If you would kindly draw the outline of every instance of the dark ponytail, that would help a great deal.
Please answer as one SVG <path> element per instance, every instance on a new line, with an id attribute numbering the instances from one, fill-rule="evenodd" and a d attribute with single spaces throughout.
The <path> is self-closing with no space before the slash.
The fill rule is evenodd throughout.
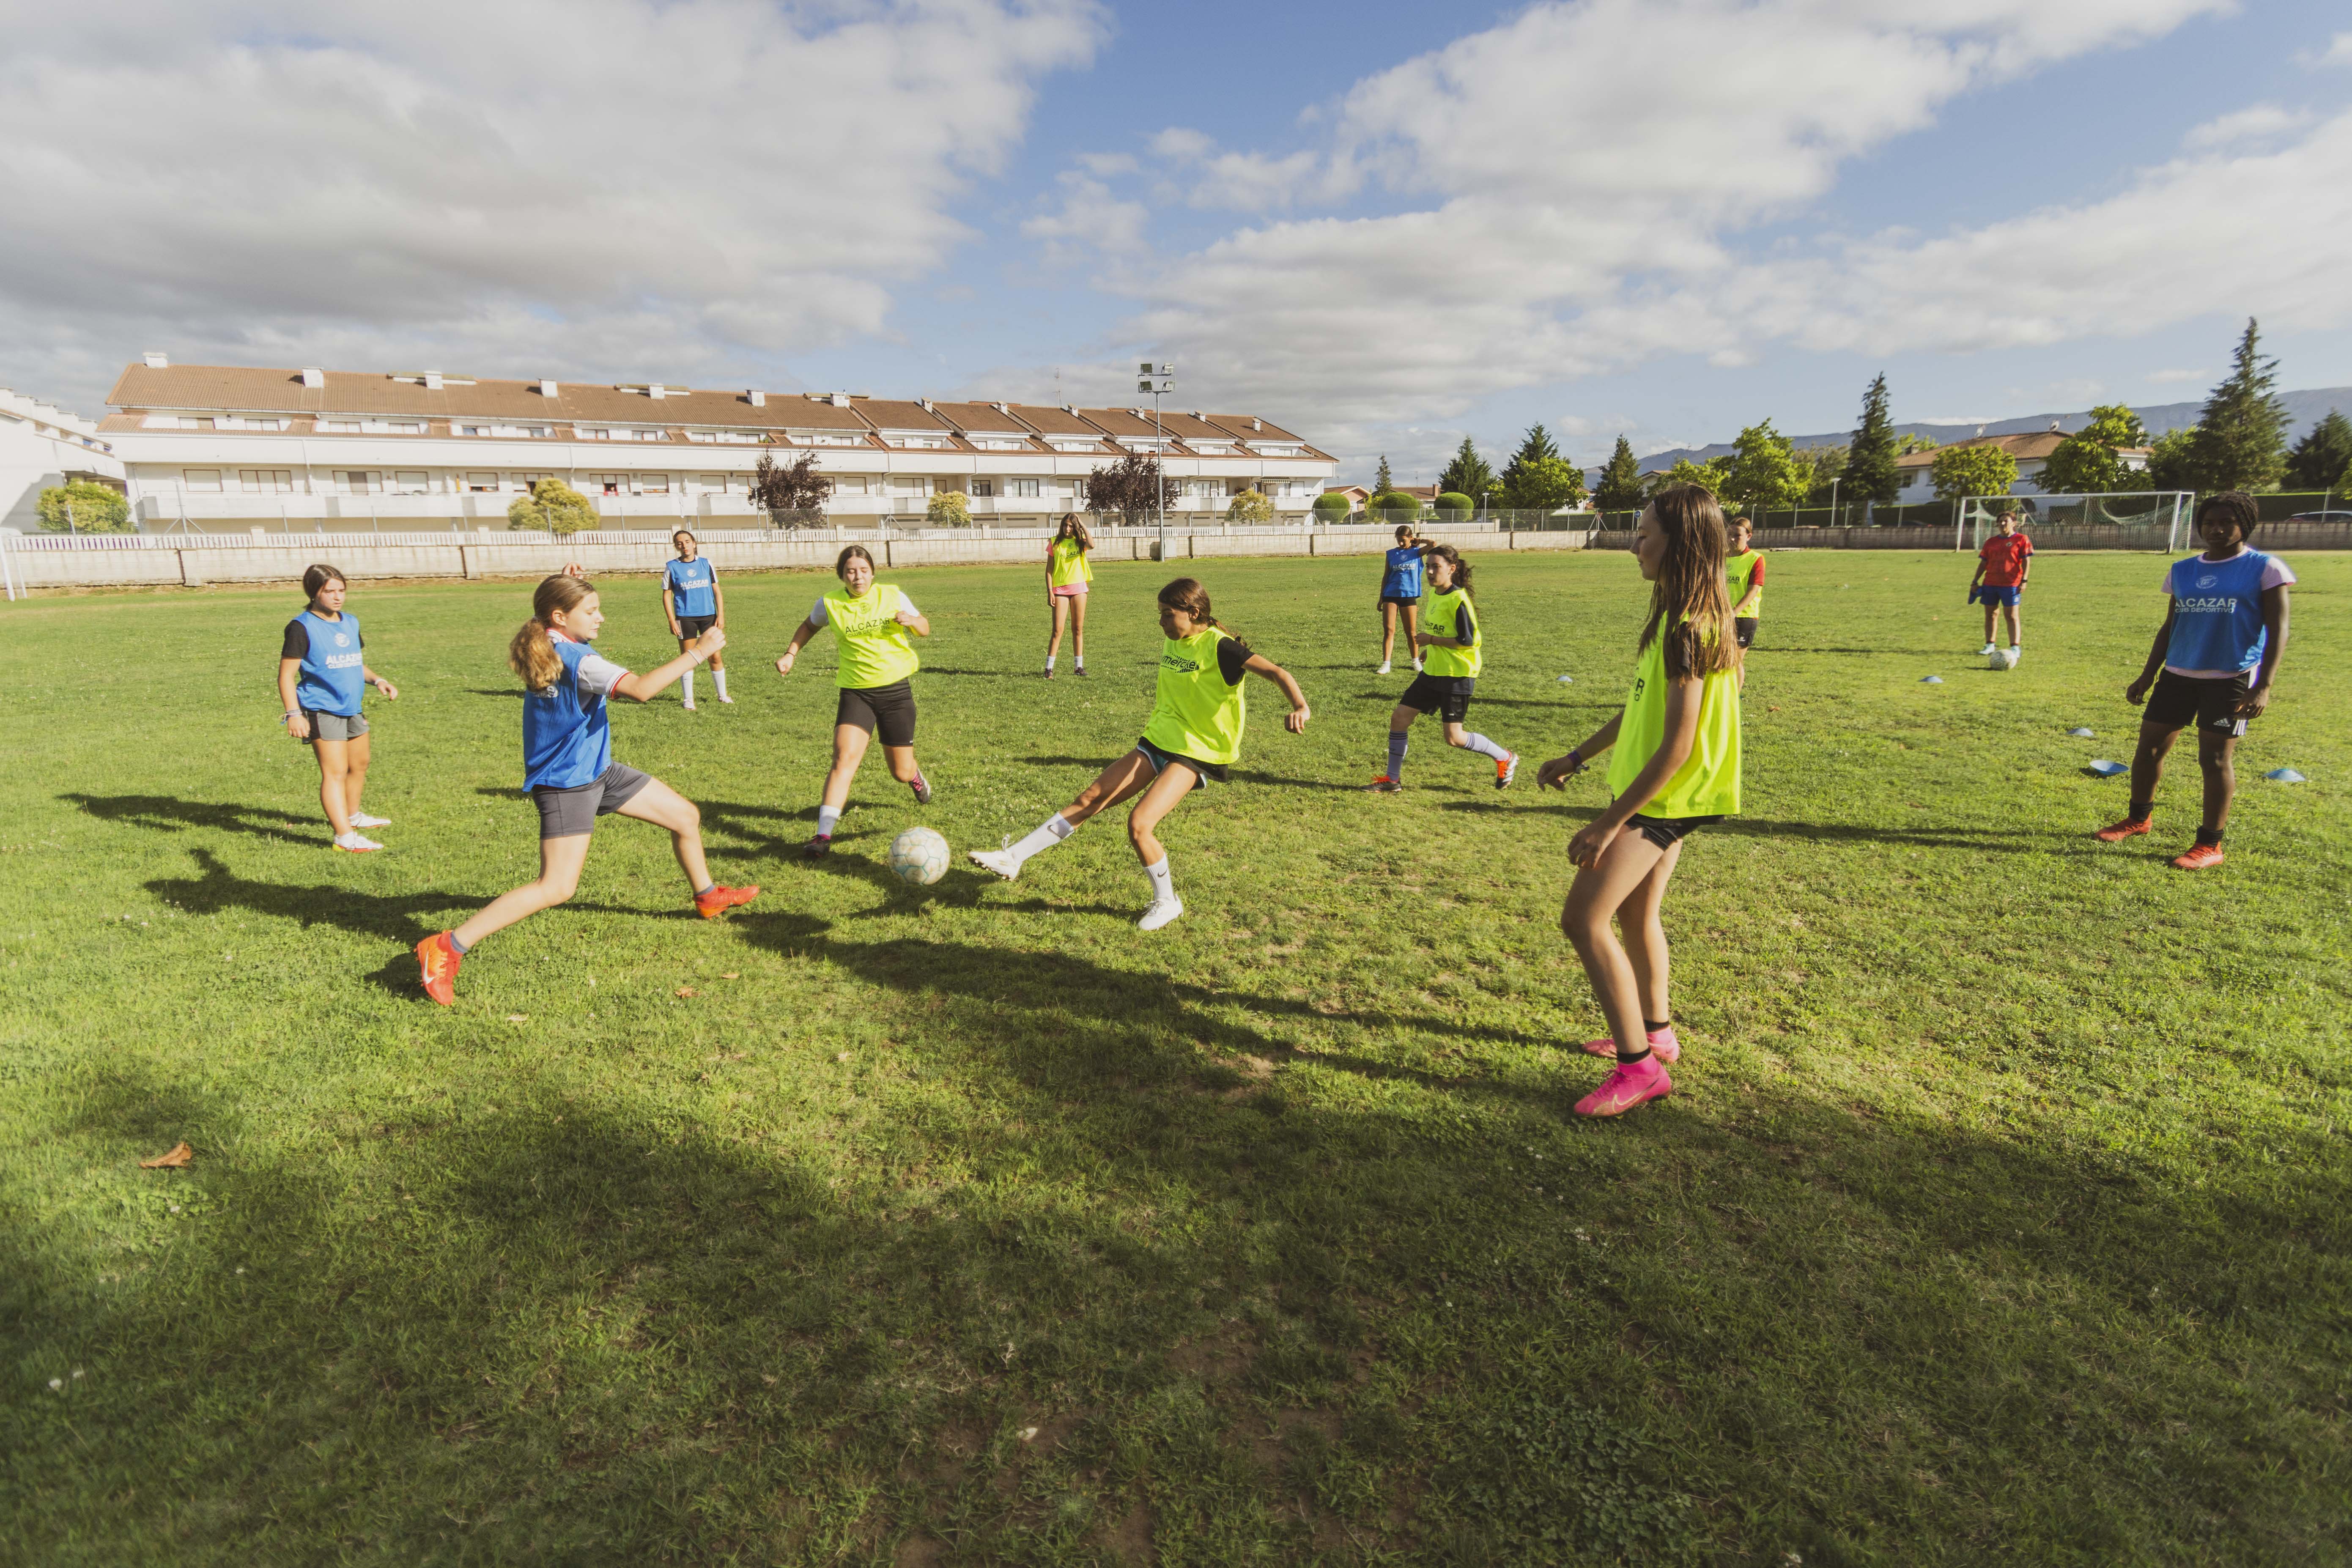
<path id="1" fill-rule="evenodd" d="M 1475 592 L 1473 588 L 1473 568 L 1454 545 L 1447 543 L 1433 543 L 1423 547 L 1423 558 L 1443 557 L 1452 568 L 1454 584 L 1465 597 L 1475 601 Z"/>
<path id="2" fill-rule="evenodd" d="M 339 569 L 326 563 L 317 563 L 310 566 L 304 574 L 301 582 L 306 596 L 307 607 L 316 609 L 317 594 L 329 583 L 339 582 L 348 585 L 348 580 Z"/>
<path id="3" fill-rule="evenodd" d="M 1171 582 L 1160 590 L 1157 597 L 1160 604 L 1178 610 L 1205 626 L 1229 631 L 1213 616 L 1210 597 L 1204 587 L 1198 580 L 1189 577 L 1181 577 Z"/>

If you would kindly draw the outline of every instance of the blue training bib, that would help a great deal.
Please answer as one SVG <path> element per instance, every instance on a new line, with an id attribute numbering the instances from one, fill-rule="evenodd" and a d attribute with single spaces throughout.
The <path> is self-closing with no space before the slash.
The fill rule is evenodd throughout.
<path id="1" fill-rule="evenodd" d="M 299 667 L 296 700 L 304 710 L 349 717 L 360 715 L 364 684 L 364 663 L 359 623 L 348 611 L 332 622 L 306 608 L 297 618 L 304 623 L 309 646 Z"/>
<path id="2" fill-rule="evenodd" d="M 1423 593 L 1423 557 L 1418 546 L 1392 548 L 1386 552 L 1382 597 L 1419 597 Z"/>
<path id="3" fill-rule="evenodd" d="M 525 692 L 523 713 L 523 744 L 526 790 L 541 787 L 572 788 L 593 783 L 609 768 L 612 760 L 608 712 L 604 697 L 583 695 L 576 681 L 579 664 L 593 651 L 588 645 L 572 641 L 550 639 L 564 668 L 561 677 L 546 692 Z"/>
<path id="4" fill-rule="evenodd" d="M 675 559 L 667 563 L 667 580 L 672 592 L 675 614 L 684 616 L 708 616 L 716 615 L 715 570 L 707 559 L 698 557 L 691 562 Z"/>
<path id="5" fill-rule="evenodd" d="M 2248 549 L 2225 561 L 2210 561 L 2200 556 L 2175 563 L 2168 576 L 2175 613 L 2164 663 L 2179 670 L 2245 671 L 2258 666 L 2266 649 L 2267 633 L 2261 605 L 2262 580 L 2273 558 L 2263 552 Z"/>

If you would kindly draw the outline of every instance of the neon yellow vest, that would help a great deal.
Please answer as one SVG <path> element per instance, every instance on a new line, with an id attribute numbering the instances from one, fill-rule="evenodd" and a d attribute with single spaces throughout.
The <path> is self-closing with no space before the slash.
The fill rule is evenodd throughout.
<path id="1" fill-rule="evenodd" d="M 1423 650 L 1425 673 L 1441 677 L 1476 677 L 1480 672 L 1483 661 L 1482 639 L 1468 648 L 1432 647 Z M 1465 602 L 1465 595 L 1459 588 L 1433 595 L 1424 600 L 1422 614 L 1423 628 L 1432 636 L 1456 637 L 1461 610 Z"/>
<path id="2" fill-rule="evenodd" d="M 1091 583 L 1092 574 L 1087 553 L 1074 540 L 1058 540 L 1052 544 L 1049 570 L 1049 585 L 1055 587 Z"/>
<path id="3" fill-rule="evenodd" d="M 1749 591 L 1751 574 L 1759 554 L 1752 549 L 1745 552 L 1726 557 L 1727 587 L 1731 605 L 1736 608 Z M 1762 593 L 1759 587 L 1753 606 L 1748 613 L 1749 617 L 1760 618 Z"/>
<path id="4" fill-rule="evenodd" d="M 1245 685 L 1226 685 L 1217 657 L 1219 645 L 1229 637 L 1222 628 L 1209 627 L 1186 638 L 1163 640 L 1153 709 L 1143 736 L 1154 744 L 1209 763 L 1223 764 L 1237 761 L 1246 717 Z"/>
<path id="5" fill-rule="evenodd" d="M 1692 751 L 1683 766 L 1637 815 L 1660 818 L 1735 814 L 1740 810 L 1741 742 L 1738 679 L 1736 668 L 1704 677 L 1699 719 Z M 1621 795 L 1663 746 L 1668 688 L 1662 636 L 1642 652 L 1611 756 L 1606 784 L 1612 796 Z"/>
<path id="6" fill-rule="evenodd" d="M 895 619 L 906 602 L 897 586 L 876 582 L 862 598 L 851 598 L 845 591 L 827 593 L 822 596 L 838 647 L 837 686 L 844 689 L 870 689 L 890 685 L 908 678 L 919 667 L 910 631 Z"/>

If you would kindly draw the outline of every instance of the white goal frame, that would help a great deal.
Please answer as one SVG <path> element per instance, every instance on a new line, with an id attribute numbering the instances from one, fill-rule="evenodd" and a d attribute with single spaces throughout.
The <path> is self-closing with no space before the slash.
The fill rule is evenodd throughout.
<path id="1" fill-rule="evenodd" d="M 2195 491 L 2118 491 L 2098 493 L 2007 494 L 1971 496 L 1960 501 L 1956 519 L 1954 550 L 1979 549 L 1996 529 L 1999 515 L 2012 509 L 2022 513 L 2021 531 L 2031 536 L 2038 525 L 2054 528 L 2110 527 L 2118 530 L 2116 546 L 2179 553 L 2193 535 L 2191 521 Z"/>

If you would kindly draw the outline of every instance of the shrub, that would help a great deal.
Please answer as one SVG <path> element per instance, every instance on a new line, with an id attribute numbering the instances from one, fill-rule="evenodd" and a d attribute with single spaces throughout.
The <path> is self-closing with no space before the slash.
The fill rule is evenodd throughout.
<path id="1" fill-rule="evenodd" d="M 968 497 L 961 490 L 945 490 L 935 493 L 930 499 L 926 512 L 927 521 L 931 526 L 941 527 L 964 528 L 972 525 Z"/>
<path id="2" fill-rule="evenodd" d="M 1939 450 L 1930 468 L 1930 479 L 1939 500 L 1957 501 L 1971 496 L 2004 496 L 2019 476 L 2014 456 L 1998 446 L 1989 444 L 1948 447 Z"/>
<path id="3" fill-rule="evenodd" d="M 1350 516 L 1353 510 L 1349 498 L 1343 493 L 1333 491 L 1320 494 L 1312 504 L 1312 511 L 1317 518 L 1328 521 L 1337 521 Z"/>
<path id="4" fill-rule="evenodd" d="M 41 528 L 52 531 L 110 532 L 131 531 L 129 502 L 122 493 L 104 485 L 86 480 L 73 480 L 63 486 L 43 489 L 36 503 Z"/>
<path id="5" fill-rule="evenodd" d="M 1435 509 L 1441 520 L 1451 521 L 1467 521 L 1475 511 L 1475 503 L 1470 496 L 1458 492 L 1444 492 L 1436 497 Z"/>
<path id="6" fill-rule="evenodd" d="M 1234 497 L 1224 514 L 1228 521 L 1256 525 L 1271 523 L 1275 521 L 1275 508 L 1270 499 L 1256 489 L 1248 489 Z"/>
<path id="7" fill-rule="evenodd" d="M 547 531 L 562 537 L 597 527 L 599 519 L 589 500 L 562 480 L 551 479 L 538 481 L 528 495 L 517 498 L 509 507 L 509 530 Z"/>
<path id="8" fill-rule="evenodd" d="M 1411 521 L 1418 519 L 1423 506 L 1418 498 L 1399 491 L 1390 490 L 1374 495 L 1367 504 L 1367 510 L 1382 521 Z"/>

